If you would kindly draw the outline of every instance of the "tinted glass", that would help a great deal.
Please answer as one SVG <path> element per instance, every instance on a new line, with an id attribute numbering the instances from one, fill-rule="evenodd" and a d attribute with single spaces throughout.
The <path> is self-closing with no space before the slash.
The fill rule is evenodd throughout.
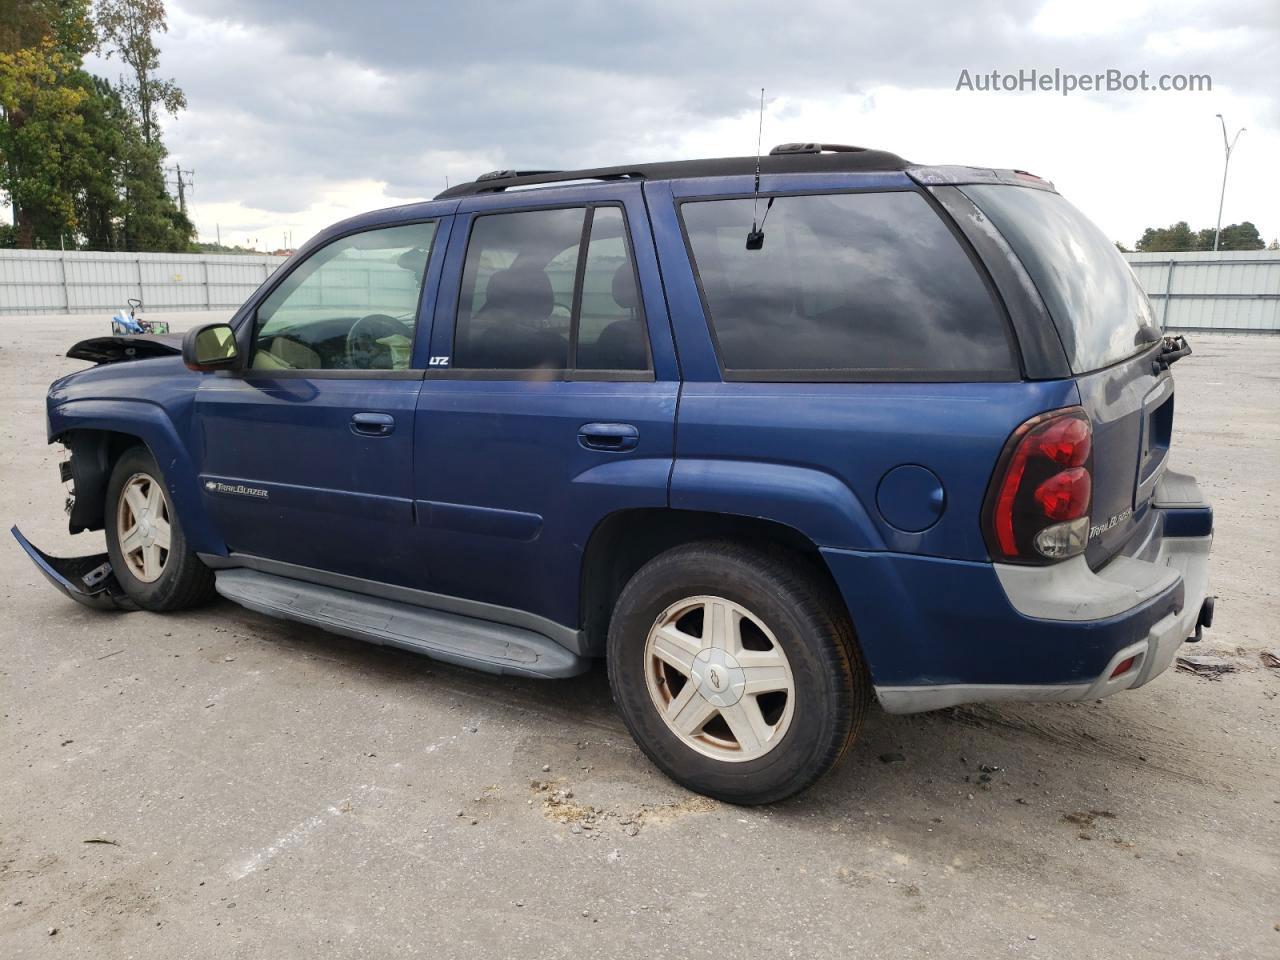
<path id="1" fill-rule="evenodd" d="M 1162 336 L 1146 295 L 1116 247 L 1093 223 L 1057 193 L 1032 188 L 1000 185 L 971 185 L 962 188 L 1003 234 L 1028 271 L 1045 302 L 1067 350 L 1073 371 L 1080 373 L 1103 367 L 1133 355 Z"/>
<path id="2" fill-rule="evenodd" d="M 256 369 L 408 369 L 420 295 L 436 227 L 434 221 L 368 231 L 341 238 L 316 251 L 294 269 L 258 308 L 252 366 Z"/>
<path id="3" fill-rule="evenodd" d="M 594 210 L 584 271 L 576 354 L 576 367 L 580 369 L 609 370 L 644 370 L 648 368 L 647 334 L 640 306 L 634 268 L 624 232 L 625 226 L 621 209 L 614 207 L 601 207 Z"/>
<path id="4" fill-rule="evenodd" d="M 462 368 L 503 369 L 566 369 L 568 365 L 574 286 L 585 213 L 583 208 L 515 212 L 483 216 L 474 221 L 464 267 L 452 366 Z"/>
<path id="5" fill-rule="evenodd" d="M 745 249 L 755 207 L 751 198 L 684 203 L 681 210 L 724 368 L 749 376 L 753 370 L 766 379 L 883 379 L 942 380 L 1013 378 L 1017 369 L 1005 320 L 958 241 L 923 198 L 912 192 L 777 197 L 768 211 L 762 250 Z"/>

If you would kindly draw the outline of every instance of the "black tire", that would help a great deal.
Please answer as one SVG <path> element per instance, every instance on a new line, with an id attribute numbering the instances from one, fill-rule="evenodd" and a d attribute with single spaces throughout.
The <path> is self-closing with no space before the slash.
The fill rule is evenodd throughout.
<path id="1" fill-rule="evenodd" d="M 149 450 L 141 445 L 125 450 L 114 466 L 107 487 L 105 510 L 105 530 L 108 555 L 116 579 L 127 596 L 142 609 L 159 612 L 180 610 L 206 603 L 214 597 L 214 574 L 188 547 L 181 525 L 162 474 Z M 167 502 L 170 530 L 170 546 L 160 574 L 154 581 L 148 582 L 134 575 L 121 551 L 118 508 L 123 491 L 129 480 L 140 474 L 145 475 L 158 485 Z"/>
<path id="2" fill-rule="evenodd" d="M 872 697 L 872 689 L 848 616 L 831 586 L 809 560 L 789 552 L 754 548 L 730 541 L 704 541 L 670 549 L 643 566 L 624 587 L 615 607 L 608 635 L 608 672 L 613 697 L 634 739 L 647 756 L 672 779 L 694 791 L 732 803 L 750 805 L 779 801 L 808 788 L 840 760 L 858 732 Z M 645 644 L 650 630 L 668 608 L 684 599 L 704 595 L 723 598 L 743 607 L 766 624 L 789 661 L 796 699 L 790 723 L 775 746 L 758 758 L 733 762 L 707 756 L 685 743 L 664 721 L 647 686 Z"/>

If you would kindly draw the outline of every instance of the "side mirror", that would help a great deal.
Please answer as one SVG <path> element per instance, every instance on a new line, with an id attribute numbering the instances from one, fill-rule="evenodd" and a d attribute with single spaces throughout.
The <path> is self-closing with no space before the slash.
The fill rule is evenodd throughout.
<path id="1" fill-rule="evenodd" d="M 198 371 L 208 371 L 220 369 L 234 369 L 240 365 L 240 358 L 233 328 L 226 323 L 214 323 L 193 328 L 184 336 L 182 354 L 184 363 L 190 369 Z"/>

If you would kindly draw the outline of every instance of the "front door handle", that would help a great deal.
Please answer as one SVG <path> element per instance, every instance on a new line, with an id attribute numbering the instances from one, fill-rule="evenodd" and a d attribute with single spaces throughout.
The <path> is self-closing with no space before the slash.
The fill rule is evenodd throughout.
<path id="1" fill-rule="evenodd" d="M 368 412 L 358 412 L 353 415 L 350 422 L 350 429 L 354 434 L 364 437 L 388 437 L 394 432 L 395 424 L 395 418 L 387 414 Z"/>
<path id="2" fill-rule="evenodd" d="M 616 452 L 631 450 L 637 447 L 639 438 L 638 430 L 634 425 L 623 423 L 589 423 L 580 427 L 578 434 L 579 444 L 588 449 Z"/>

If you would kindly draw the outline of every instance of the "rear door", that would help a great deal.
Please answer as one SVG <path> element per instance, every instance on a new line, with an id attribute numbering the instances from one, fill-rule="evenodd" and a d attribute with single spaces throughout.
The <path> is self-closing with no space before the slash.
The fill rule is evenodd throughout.
<path id="1" fill-rule="evenodd" d="M 475 196 L 462 201 L 453 230 L 432 338 L 431 359 L 417 408 L 415 495 L 419 532 L 429 564 L 423 585 L 435 592 L 530 613 L 570 628 L 578 622 L 578 587 L 583 549 L 594 527 L 612 511 L 667 505 L 678 382 L 664 299 L 640 187 L 629 183 Z"/>
<path id="2" fill-rule="evenodd" d="M 1001 231 L 1027 270 L 1045 302 L 1066 351 L 1085 408 L 1093 421 L 1093 482 L 1090 541 L 1085 555 L 1093 568 L 1139 542 L 1148 527 L 1150 498 L 1166 466 L 1172 428 L 1174 393 L 1172 375 L 1155 362 L 1163 338 L 1146 296 L 1128 265 L 1105 234 L 1057 193 L 1037 186 L 983 185 L 961 187 Z"/>
<path id="3" fill-rule="evenodd" d="M 425 364 L 426 330 L 419 338 L 420 316 L 429 316 L 440 258 L 434 251 L 448 240 L 448 217 L 363 230 L 334 239 L 296 264 L 259 305 L 250 320 L 252 346 L 247 369 L 205 377 L 195 403 L 196 430 L 202 445 L 201 485 L 206 504 L 231 552 L 371 580 L 401 582 L 414 564 L 412 529 L 414 417 Z"/>

